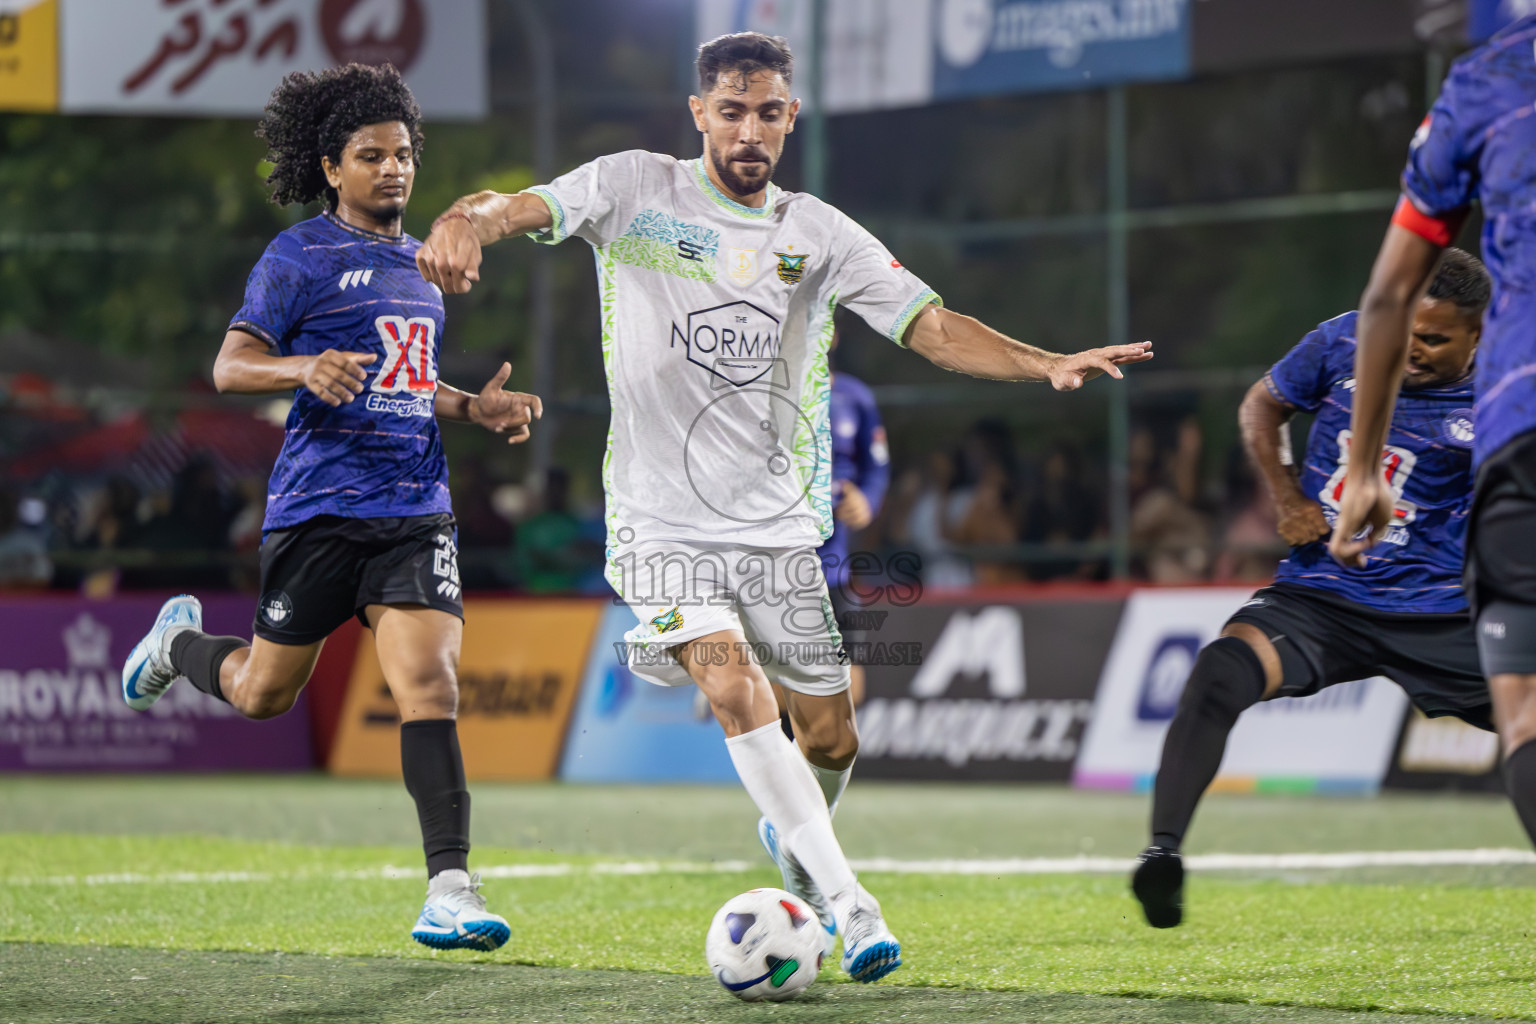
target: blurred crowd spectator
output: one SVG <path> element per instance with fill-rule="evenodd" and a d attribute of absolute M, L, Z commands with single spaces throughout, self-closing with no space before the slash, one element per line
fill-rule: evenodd
<path fill-rule="evenodd" d="M 255 590 L 268 455 L 243 457 L 227 444 L 198 447 L 195 440 L 217 439 L 217 431 L 180 429 L 167 434 L 147 433 L 138 447 L 119 458 L 71 472 L 67 460 L 33 460 L 34 472 L 0 484 L 0 588 L 71 588 L 102 596 L 120 589 Z M 925 588 L 954 588 L 1110 578 L 1111 551 L 1105 458 L 1065 439 L 1025 449 L 1006 420 L 983 417 L 953 442 L 922 452 L 895 451 L 893 484 L 881 515 L 855 540 L 855 550 L 915 553 Z M 1241 450 L 1235 447 L 1212 460 L 1199 420 L 1190 416 L 1140 424 L 1129 437 L 1128 474 L 1133 578 L 1160 584 L 1265 580 L 1284 551 L 1275 533 L 1272 510 Z M 451 477 L 458 520 L 461 568 L 468 590 L 604 594 L 602 495 L 577 490 L 568 471 L 557 467 L 523 483 L 504 478 L 483 458 L 472 453 L 454 462 Z"/>
<path fill-rule="evenodd" d="M 920 556 L 925 587 L 948 588 L 1035 581 L 1104 580 L 1111 574 L 1107 474 L 1102 456 L 1090 458 L 1071 440 L 1053 440 L 1038 450 L 1020 455 L 1004 420 L 978 419 L 959 441 L 904 460 L 898 451 L 892 493 L 881 516 L 859 540 L 859 546 L 889 554 L 906 549 Z M 1206 475 L 1207 450 L 1199 419 L 1192 416 L 1135 427 L 1128 442 L 1132 578 L 1152 583 L 1259 582 L 1269 578 L 1285 549 L 1275 532 L 1273 512 L 1241 448 L 1234 443 L 1217 473 Z"/>

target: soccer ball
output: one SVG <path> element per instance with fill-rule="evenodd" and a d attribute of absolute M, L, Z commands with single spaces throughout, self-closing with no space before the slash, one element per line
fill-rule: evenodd
<path fill-rule="evenodd" d="M 745 1001 L 782 1001 L 792 998 L 812 984 L 819 972 L 824 952 L 821 924 L 803 900 L 783 890 L 771 887 L 747 891 L 727 901 L 716 913 L 706 936 L 705 953 L 712 974 L 727 991 Z"/>

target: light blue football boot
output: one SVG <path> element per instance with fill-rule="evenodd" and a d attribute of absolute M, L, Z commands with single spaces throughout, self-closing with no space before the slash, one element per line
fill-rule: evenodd
<path fill-rule="evenodd" d="M 505 919 L 488 911 L 484 897 L 478 891 L 481 884 L 479 874 L 470 875 L 459 869 L 449 869 L 431 878 L 425 903 L 411 935 L 419 943 L 438 949 L 472 949 L 486 951 L 497 949 L 510 938 L 510 927 Z"/>
<path fill-rule="evenodd" d="M 884 921 L 879 904 L 861 885 L 856 884 L 850 904 L 843 906 L 843 930 L 844 949 L 841 963 L 843 968 L 853 980 L 868 983 L 884 977 L 902 965 L 900 945 Z"/>
<path fill-rule="evenodd" d="M 127 705 L 137 711 L 145 711 L 165 693 L 179 675 L 171 663 L 171 641 L 179 634 L 188 630 L 202 630 L 202 606 L 194 596 L 178 595 L 163 604 L 153 627 L 135 646 L 125 662 L 122 673 L 122 694 Z"/>

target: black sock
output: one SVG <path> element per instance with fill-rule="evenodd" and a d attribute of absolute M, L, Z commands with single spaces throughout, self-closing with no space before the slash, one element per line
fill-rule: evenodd
<path fill-rule="evenodd" d="M 1179 702 L 1178 710 L 1166 734 L 1154 788 L 1152 819 L 1153 845 L 1178 850 L 1199 800 L 1217 773 L 1229 734 L 1242 711 L 1262 699 L 1265 679 L 1263 667 L 1255 651 L 1243 640 L 1223 636 L 1201 650 Z"/>
<path fill-rule="evenodd" d="M 1527 741 L 1504 758 L 1503 773 L 1507 792 L 1530 839 L 1536 845 L 1536 742 Z"/>
<path fill-rule="evenodd" d="M 225 658 L 236 650 L 249 646 L 245 640 L 234 637 L 210 635 L 193 630 L 186 630 L 173 638 L 171 645 L 171 663 L 196 689 L 228 702 L 219 683 L 220 669 Z"/>
<path fill-rule="evenodd" d="M 468 870 L 470 804 L 455 720 L 406 721 L 401 727 L 401 761 L 405 783 L 417 806 L 429 878 L 449 869 Z"/>

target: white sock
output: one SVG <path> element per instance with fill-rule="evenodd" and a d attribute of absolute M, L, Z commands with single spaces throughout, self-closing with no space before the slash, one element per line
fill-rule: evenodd
<path fill-rule="evenodd" d="M 752 731 L 726 739 L 727 748 L 742 783 L 762 814 L 774 825 L 785 848 L 791 850 L 821 891 L 832 897 L 852 889 L 857 881 L 834 835 L 828 810 L 807 763 L 776 721 Z"/>
<path fill-rule="evenodd" d="M 848 784 L 852 769 L 852 763 L 840 770 L 821 767 L 807 762 L 824 795 L 830 816 L 834 816 L 838 804 Z"/>

